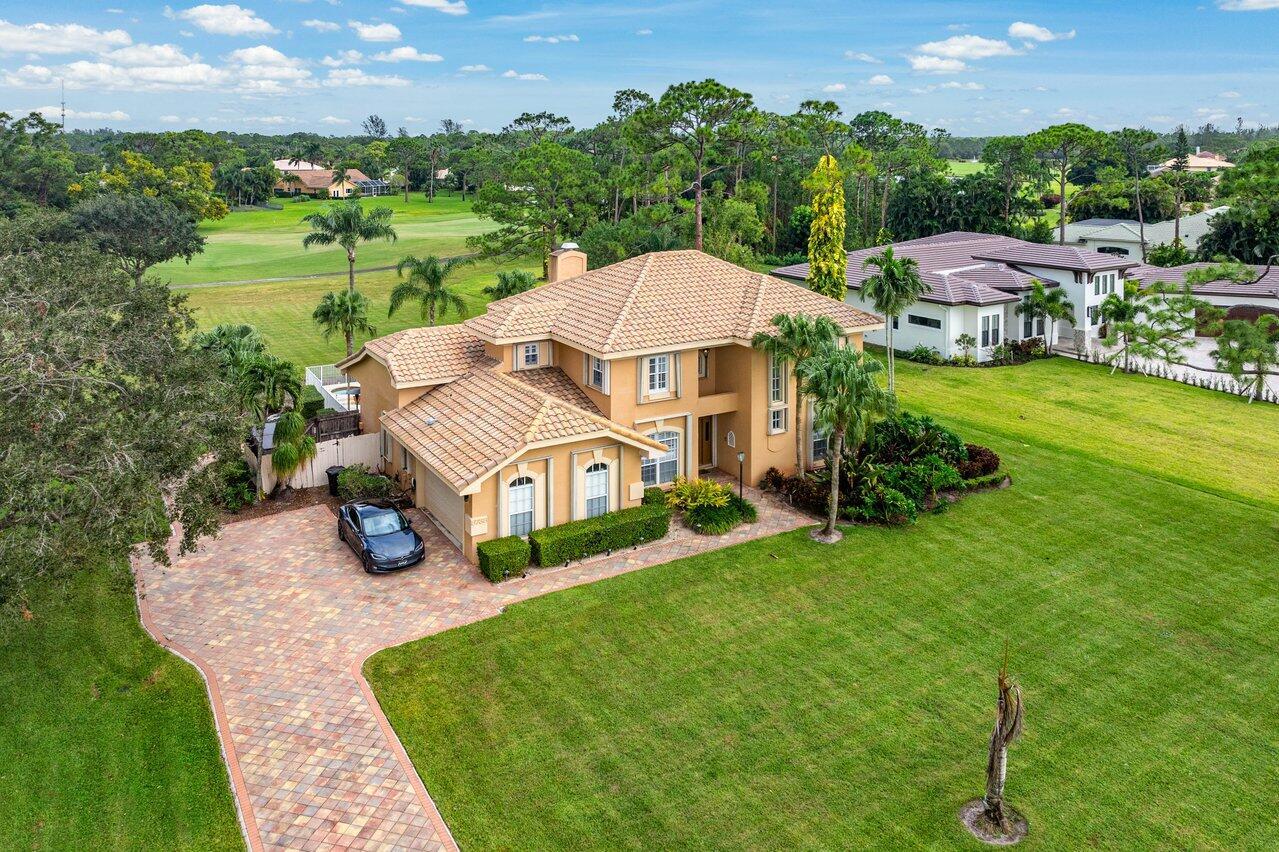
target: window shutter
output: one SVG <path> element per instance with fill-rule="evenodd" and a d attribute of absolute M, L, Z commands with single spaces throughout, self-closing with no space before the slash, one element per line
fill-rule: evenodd
<path fill-rule="evenodd" d="M 605 360 L 603 362 L 603 386 L 602 391 L 605 395 L 609 395 L 611 392 L 611 361 Z"/>
<path fill-rule="evenodd" d="M 585 386 L 590 386 L 591 373 L 590 368 L 590 356 L 583 352 L 583 377 L 582 384 Z"/>
<path fill-rule="evenodd" d="M 682 394 L 682 368 L 681 353 L 677 352 L 669 359 L 674 373 L 672 385 L 675 397 L 680 397 Z"/>
<path fill-rule="evenodd" d="M 637 397 L 637 403 L 642 403 L 644 398 L 644 392 L 645 388 L 644 383 L 645 379 L 644 370 L 646 358 L 640 357 L 636 359 L 637 369 L 636 391 Z"/>

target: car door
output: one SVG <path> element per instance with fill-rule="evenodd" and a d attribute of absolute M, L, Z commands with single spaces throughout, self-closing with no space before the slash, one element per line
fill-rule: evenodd
<path fill-rule="evenodd" d="M 362 557 L 365 549 L 362 529 L 359 516 L 353 507 L 346 508 L 347 520 L 352 534 L 349 536 L 349 540 L 357 556 Z"/>

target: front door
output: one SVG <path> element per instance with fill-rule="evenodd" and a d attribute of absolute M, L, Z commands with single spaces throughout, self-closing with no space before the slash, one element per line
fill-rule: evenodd
<path fill-rule="evenodd" d="M 699 432 L 699 444 L 698 463 L 699 469 L 712 467 L 714 463 L 714 416 L 705 416 L 699 418 L 698 426 Z"/>

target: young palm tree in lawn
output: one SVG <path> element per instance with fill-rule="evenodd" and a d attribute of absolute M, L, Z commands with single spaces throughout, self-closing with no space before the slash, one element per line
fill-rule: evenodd
<path fill-rule="evenodd" d="M 483 288 L 482 292 L 495 301 L 530 290 L 536 285 L 536 280 L 533 274 L 524 270 L 504 270 L 497 273 L 497 284 Z"/>
<path fill-rule="evenodd" d="M 877 271 L 862 283 L 862 297 L 872 301 L 876 310 L 887 317 L 886 337 L 887 343 L 887 371 L 888 389 L 891 393 L 895 389 L 895 370 L 893 336 L 893 320 L 930 289 L 921 278 L 917 261 L 912 258 L 897 258 L 891 246 L 887 246 L 881 253 L 867 257 L 863 263 L 863 269 L 874 267 Z"/>
<path fill-rule="evenodd" d="M 398 235 L 389 223 L 393 212 L 391 208 L 381 207 L 366 211 L 359 200 L 354 199 L 327 205 L 323 211 L 307 215 L 303 219 L 312 229 L 303 239 L 303 247 L 338 245 L 346 250 L 349 268 L 348 292 L 355 293 L 355 273 L 356 249 L 360 243 L 376 240 L 396 241 Z"/>
<path fill-rule="evenodd" d="M 312 318 L 319 325 L 326 340 L 339 332 L 344 337 L 347 356 L 352 355 L 354 350 L 354 337 L 356 333 L 371 335 L 376 334 L 376 329 L 368 321 L 369 299 L 357 291 L 336 292 L 328 292 L 313 312 Z"/>
<path fill-rule="evenodd" d="M 1107 335 L 1104 342 L 1109 346 L 1120 345 L 1120 350 L 1110 357 L 1113 361 L 1111 373 L 1119 366 L 1121 356 L 1124 369 L 1128 371 L 1130 360 L 1130 352 L 1131 332 L 1140 312 L 1139 306 L 1135 300 L 1126 299 L 1115 292 L 1105 298 L 1100 306 L 1100 316 L 1107 326 Z"/>
<path fill-rule="evenodd" d="M 1008 746 L 1019 737 L 1022 731 L 1024 711 L 1020 689 L 1009 677 L 1007 666 L 1007 652 L 1005 649 L 1005 660 L 998 673 L 997 711 L 995 723 L 989 745 L 986 775 L 986 791 L 983 802 L 985 820 L 1002 835 L 1009 835 L 1012 826 L 1004 807 L 1004 793 L 1006 774 Z"/>
<path fill-rule="evenodd" d="M 830 454 L 831 491 L 825 528 L 813 537 L 831 544 L 841 538 L 835 526 L 838 510 L 841 458 L 846 449 L 852 456 L 865 440 L 871 426 L 877 420 L 891 414 L 896 408 L 895 395 L 879 385 L 878 376 L 883 370 L 882 364 L 851 347 L 828 348 L 802 362 L 798 368 L 806 389 L 813 399 L 816 423 L 829 433 L 831 441 Z"/>
<path fill-rule="evenodd" d="M 421 314 L 429 326 L 435 326 L 437 318 L 443 317 L 451 309 L 460 314 L 466 309 L 465 301 L 448 285 L 447 278 L 455 268 L 469 262 L 470 258 L 451 258 L 445 261 L 433 255 L 420 259 L 411 255 L 402 259 L 397 266 L 397 275 L 402 277 L 408 269 L 408 279 L 396 285 L 391 294 L 388 317 L 392 315 L 406 302 L 415 301 L 420 304 Z"/>
<path fill-rule="evenodd" d="M 1048 332 L 1045 347 L 1048 354 L 1052 354 L 1052 349 L 1056 339 L 1056 324 L 1058 320 L 1073 320 L 1074 306 L 1067 298 L 1063 289 L 1059 287 L 1048 289 L 1041 281 L 1035 281 L 1025 301 L 1016 305 L 1015 310 L 1018 315 L 1028 316 L 1032 319 L 1043 318 L 1048 327 Z"/>
<path fill-rule="evenodd" d="M 772 322 L 776 332 L 758 332 L 752 340 L 753 347 L 769 354 L 778 364 L 789 365 L 796 371 L 797 397 L 794 402 L 795 412 L 796 473 L 802 473 L 806 468 L 804 455 L 803 428 L 804 404 L 806 397 L 798 368 L 802 363 L 816 354 L 834 346 L 841 333 L 840 328 L 826 316 L 812 317 L 805 314 L 786 315 L 780 314 L 773 317 Z"/>

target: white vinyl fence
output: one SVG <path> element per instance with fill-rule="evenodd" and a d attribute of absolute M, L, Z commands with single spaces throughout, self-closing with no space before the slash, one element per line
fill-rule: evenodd
<path fill-rule="evenodd" d="M 326 468 L 334 465 L 347 466 L 362 463 L 375 471 L 380 461 L 379 448 L 380 436 L 377 432 L 346 437 L 339 439 L 317 443 L 315 457 L 295 472 L 290 483 L 293 488 L 327 486 Z M 269 454 L 262 458 L 260 485 L 262 492 L 269 494 L 277 482 L 271 463 L 271 458 Z"/>

